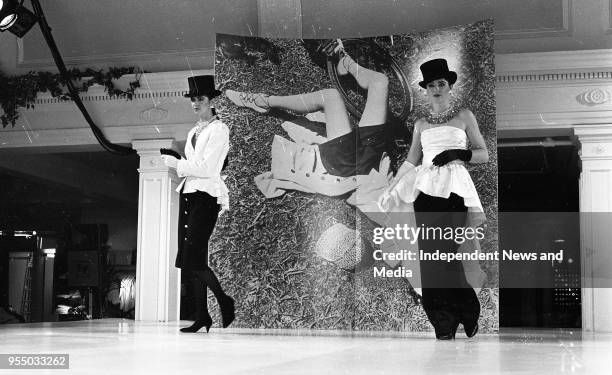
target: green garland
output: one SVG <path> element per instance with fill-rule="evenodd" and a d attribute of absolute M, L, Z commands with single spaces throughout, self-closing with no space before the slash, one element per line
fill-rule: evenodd
<path fill-rule="evenodd" d="M 33 108 L 38 92 L 48 92 L 55 98 L 59 98 L 66 101 L 71 99 L 63 84 L 63 80 L 59 73 L 43 72 L 36 72 L 32 71 L 26 74 L 17 76 L 8 76 L 0 71 L 0 105 L 4 113 L 0 117 L 3 129 L 10 124 L 13 128 L 19 116 L 19 108 Z M 104 86 L 107 94 L 112 98 L 123 98 L 132 100 L 136 89 L 140 87 L 139 77 L 143 72 L 133 67 L 127 68 L 112 67 L 107 70 L 96 70 L 88 68 L 83 71 L 76 68 L 70 69 L 69 73 L 79 92 L 87 92 L 90 87 L 96 84 Z M 129 82 L 129 87 L 125 91 L 115 87 L 113 81 L 127 74 L 136 74 L 136 80 Z"/>

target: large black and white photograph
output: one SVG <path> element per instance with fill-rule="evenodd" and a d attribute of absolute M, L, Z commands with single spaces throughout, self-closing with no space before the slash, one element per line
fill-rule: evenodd
<path fill-rule="evenodd" d="M 64 0 L 0 0 L 0 345 L 0 372 L 32 374 L 57 370 L 72 374 L 146 374 L 165 373 L 264 374 L 367 373 L 605 374 L 612 341 L 611 205 L 612 135 L 612 6 L 607 0 L 461 1 L 240 0 L 103 2 Z"/>
<path fill-rule="evenodd" d="M 490 224 L 496 222 L 496 193 L 494 68 L 493 61 L 493 22 L 482 22 L 421 33 L 357 39 L 281 40 L 217 34 L 216 80 L 225 86 L 225 101 L 216 108 L 232 130 L 229 175 L 230 199 L 241 216 L 225 223 L 249 229 L 231 236 L 218 231 L 223 244 L 242 245 L 242 256 L 234 261 L 219 253 L 218 267 L 246 276 L 232 281 L 237 294 L 246 295 L 247 311 L 255 313 L 241 323 L 253 327 L 372 330 L 429 331 L 438 324 L 432 303 L 463 305 L 472 312 L 463 320 L 463 311 L 441 312 L 455 316 L 437 335 L 452 337 L 465 319 L 466 331 L 475 332 L 482 303 L 481 331 L 497 330 L 497 294 L 489 287 L 496 286 L 497 264 L 490 264 L 478 274 L 474 284 L 479 291 L 489 281 L 479 300 L 471 287 L 455 289 L 465 278 L 443 282 L 453 294 L 470 289 L 469 295 L 456 299 L 431 295 L 432 288 L 422 288 L 426 274 L 440 276 L 436 268 L 418 276 L 381 278 L 375 270 L 373 227 L 387 224 L 377 216 L 397 210 L 392 200 L 411 207 L 407 211 L 450 212 L 454 204 L 479 213 L 482 222 L 486 206 Z M 463 164 L 485 165 L 474 170 L 485 205 Z M 496 247 L 495 225 L 489 225 L 485 248 Z M 263 272 L 268 276 L 254 285 L 248 282 Z"/>

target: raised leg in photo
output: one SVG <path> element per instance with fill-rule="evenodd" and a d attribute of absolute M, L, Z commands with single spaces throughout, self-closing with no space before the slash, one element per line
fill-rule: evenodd
<path fill-rule="evenodd" d="M 353 76 L 358 84 L 362 89 L 367 90 L 367 98 L 365 107 L 361 118 L 359 122 L 359 127 L 371 126 L 384 124 L 387 120 L 388 92 L 388 88 L 389 82 L 388 78 L 385 74 L 368 69 L 361 66 L 353 60 L 350 56 L 346 54 L 340 58 L 338 65 L 338 70 L 339 74 L 345 71 Z"/>
<path fill-rule="evenodd" d="M 301 114 L 305 114 L 320 111 L 322 110 L 325 114 L 326 122 L 326 131 L 328 139 L 333 139 L 348 133 L 352 130 L 345 105 L 342 97 L 336 89 L 325 89 L 316 92 L 289 96 L 271 96 L 267 99 L 271 107 L 295 112 Z"/>

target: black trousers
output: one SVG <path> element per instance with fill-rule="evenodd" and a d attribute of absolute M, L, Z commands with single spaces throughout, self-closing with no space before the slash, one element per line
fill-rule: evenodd
<path fill-rule="evenodd" d="M 458 324 L 462 324 L 466 327 L 472 327 L 477 323 L 480 312 L 480 304 L 474 290 L 467 282 L 461 261 L 445 262 L 447 261 L 420 261 L 422 288 L 422 299 L 424 309 L 435 330 L 437 336 L 450 334 L 456 331 Z M 464 227 L 467 211 L 462 196 L 452 193 L 448 199 L 428 195 L 421 192 L 414 203 L 415 215 L 417 224 L 426 228 L 438 227 L 442 229 L 450 228 Z M 459 246 L 454 240 L 441 238 L 441 235 L 434 238 L 419 240 L 419 247 L 426 253 L 432 253 L 438 250 L 442 253 L 456 253 Z"/>

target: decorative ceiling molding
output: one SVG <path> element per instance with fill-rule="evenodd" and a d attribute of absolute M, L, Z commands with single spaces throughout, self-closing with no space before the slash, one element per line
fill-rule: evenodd
<path fill-rule="evenodd" d="M 599 50 L 567 51 L 508 54 L 502 54 L 496 55 L 496 81 L 500 84 L 546 81 L 606 81 L 612 79 L 612 67 L 610 63 L 612 59 L 612 49 L 603 49 Z"/>
<path fill-rule="evenodd" d="M 600 124 L 609 123 L 612 116 L 612 69 L 609 63 L 612 59 L 612 50 L 589 50 L 581 51 L 496 55 L 497 83 L 496 87 L 497 123 L 499 132 L 548 131 L 565 128 L 569 133 L 575 127 L 584 124 Z M 213 70 L 199 70 L 156 73 L 146 73 L 141 76 L 141 86 L 132 101 L 121 99 L 112 99 L 105 94 L 103 87 L 91 87 L 83 97 L 92 114 L 112 143 L 129 143 L 136 139 L 172 138 L 179 140 L 192 125 L 193 115 L 182 96 L 188 89 L 186 78 L 191 75 L 214 74 Z M 0 129 L 2 140 L 0 148 L 10 148 L 46 146 L 73 146 L 95 144 L 95 138 L 72 103 L 53 98 L 48 94 L 40 94 L 34 109 L 24 110 L 24 122 L 13 128 Z M 128 76 L 119 81 L 129 82 L 134 76 Z"/>
<path fill-rule="evenodd" d="M 540 81 L 560 81 L 577 80 L 581 81 L 590 80 L 612 80 L 612 69 L 609 71 L 581 72 L 567 73 L 556 73 L 534 74 L 524 74 L 502 75 L 496 75 L 496 82 L 501 83 L 527 82 Z"/>
<path fill-rule="evenodd" d="M 155 99 L 170 98 L 178 97 L 182 99 L 184 94 L 188 91 L 187 77 L 198 75 L 214 75 L 214 70 L 196 70 L 194 71 L 184 71 L 157 73 L 143 73 L 140 78 L 141 87 L 136 92 L 133 97 L 133 100 L 152 100 L 155 104 Z M 84 102 L 102 102 L 111 101 L 124 102 L 126 99 L 114 97 L 112 98 L 104 92 L 104 88 L 99 85 L 93 85 L 86 93 L 82 93 L 81 97 Z M 54 98 L 48 93 L 40 93 L 35 101 L 35 105 L 67 103 L 60 98 Z M 134 76 L 123 76 L 118 82 L 118 85 L 125 84 L 134 79 Z"/>
<path fill-rule="evenodd" d="M 162 61 L 171 61 L 180 62 L 187 67 L 186 61 L 190 59 L 195 59 L 200 63 L 197 65 L 212 69 L 214 66 L 215 48 L 208 49 L 167 51 L 137 52 L 126 54 L 114 54 L 64 57 L 64 61 L 67 66 L 92 66 L 113 64 L 130 66 L 137 65 L 158 64 Z M 24 43 L 17 43 L 17 68 L 22 71 L 37 70 L 56 70 L 55 64 L 52 58 L 36 59 L 24 59 Z"/>
<path fill-rule="evenodd" d="M 154 107 L 141 111 L 139 115 L 140 119 L 148 123 L 158 123 L 164 121 L 168 116 L 168 111 L 162 108 L 154 106 Z"/>
<path fill-rule="evenodd" d="M 502 54 L 496 55 L 496 80 L 499 87 L 503 87 L 507 85 L 519 85 L 545 82 L 562 84 L 567 81 L 598 82 L 612 80 L 612 48 L 603 50 L 569 51 L 514 54 Z M 181 98 L 188 89 L 187 83 L 185 78 L 190 75 L 209 74 L 215 74 L 212 70 L 181 71 L 158 73 L 144 73 L 141 78 L 141 87 L 134 96 L 134 100 L 153 100 L 167 98 Z M 88 92 L 82 95 L 83 100 L 90 102 L 113 101 L 124 101 L 124 99 L 112 98 L 105 94 L 101 86 L 95 86 L 90 88 Z M 64 101 L 41 93 L 34 104 L 56 104 Z M 134 77 L 125 77 L 125 82 Z"/>
<path fill-rule="evenodd" d="M 577 102 L 583 105 L 588 106 L 592 106 L 601 105 L 610 102 L 612 98 L 612 94 L 607 90 L 599 88 L 594 88 L 594 89 L 586 91 L 580 94 L 576 98 Z"/>
<path fill-rule="evenodd" d="M 496 113 L 498 136 L 503 137 L 506 133 L 516 137 L 536 131 L 545 134 L 560 132 L 570 136 L 575 129 L 592 124 L 609 124 L 612 113 L 612 65 L 612 49 L 602 50 L 568 51 L 496 55 L 496 94 L 497 108 Z"/>
<path fill-rule="evenodd" d="M 577 82 L 591 81 L 592 83 L 612 80 L 612 68 L 609 63 L 612 59 L 612 49 L 604 50 L 570 51 L 514 54 L 501 54 L 496 56 L 496 79 L 498 86 L 543 83 L 563 84 L 568 81 Z M 214 74 L 214 70 L 200 70 L 192 72 L 186 71 L 155 73 L 144 73 L 141 78 L 141 87 L 134 96 L 134 100 L 153 100 L 167 98 L 181 98 L 188 89 L 187 83 L 185 78 L 190 75 L 207 74 Z M 102 87 L 95 86 L 90 88 L 88 92 L 82 95 L 83 100 L 89 102 L 114 101 L 121 101 L 125 99 L 111 98 L 105 94 Z M 49 95 L 41 94 L 34 104 L 51 104 L 64 102 L 60 99 L 53 98 Z M 133 77 L 125 77 L 126 82 Z"/>
<path fill-rule="evenodd" d="M 89 92 L 85 94 L 81 94 L 82 101 L 87 102 L 114 101 L 124 101 L 127 99 L 115 97 L 111 97 L 105 93 L 103 89 L 99 87 L 92 87 Z M 165 98 L 178 97 L 182 98 L 188 89 L 180 91 L 167 91 L 153 92 L 135 93 L 133 96 L 133 100 L 143 100 L 155 98 Z M 49 104 L 64 103 L 67 101 L 60 98 L 55 98 L 42 94 L 35 100 L 35 104 Z"/>
<path fill-rule="evenodd" d="M 187 76 L 204 74 L 214 74 L 213 70 L 199 70 L 156 73 L 146 73 L 141 76 L 141 87 L 132 100 L 110 98 L 101 86 L 93 86 L 82 97 L 90 113 L 110 142 L 121 144 L 129 143 L 136 139 L 172 138 L 178 140 L 183 140 L 188 130 L 196 119 L 189 103 L 182 95 L 188 91 Z M 72 102 L 53 98 L 47 93 L 41 93 L 36 101 L 34 108 L 22 109 L 20 117 L 16 126 L 0 129 L 0 149 L 31 148 L 42 147 L 94 145 L 98 142 Z M 132 80 L 131 75 L 119 80 L 118 84 Z"/>

